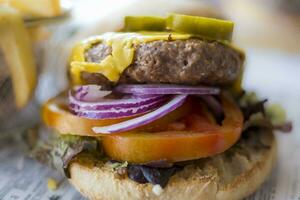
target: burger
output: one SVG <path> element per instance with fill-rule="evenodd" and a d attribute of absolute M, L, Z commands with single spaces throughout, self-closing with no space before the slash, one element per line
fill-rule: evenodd
<path fill-rule="evenodd" d="M 62 170 L 71 183 L 85 196 L 90 199 L 108 200 L 113 199 L 219 199 L 241 199 L 253 193 L 266 179 L 271 171 L 276 155 L 276 144 L 273 133 L 274 129 L 289 132 L 292 124 L 285 122 L 285 114 L 281 107 L 267 104 L 265 99 L 259 100 L 254 93 L 244 91 L 241 85 L 244 68 L 244 52 L 232 44 L 231 40 L 234 24 L 230 21 L 210 18 L 173 14 L 165 18 L 153 16 L 126 16 L 123 31 L 106 33 L 92 37 L 80 42 L 74 47 L 69 60 L 69 75 L 71 82 L 69 90 L 64 92 L 46 102 L 42 109 L 43 122 L 51 129 L 44 150 L 48 156 L 41 156 L 41 150 L 34 151 L 40 159 L 51 158 L 51 164 Z"/>

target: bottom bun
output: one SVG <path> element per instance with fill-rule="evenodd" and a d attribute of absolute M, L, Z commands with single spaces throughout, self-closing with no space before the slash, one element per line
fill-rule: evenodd
<path fill-rule="evenodd" d="M 114 170 L 103 161 L 97 160 L 88 154 L 81 154 L 72 162 L 69 169 L 71 176 L 70 182 L 86 197 L 93 200 L 104 200 L 153 199 L 174 200 L 178 199 L 199 200 L 232 200 L 245 198 L 255 191 L 266 179 L 270 173 L 276 157 L 276 143 L 273 134 L 267 131 L 258 131 L 254 132 L 247 132 L 240 141 L 227 151 L 214 157 L 202 159 L 194 161 L 187 165 L 180 171 L 171 177 L 166 187 L 162 189 L 149 183 L 145 184 L 140 184 L 131 180 L 127 177 L 122 177 L 113 171 Z"/>

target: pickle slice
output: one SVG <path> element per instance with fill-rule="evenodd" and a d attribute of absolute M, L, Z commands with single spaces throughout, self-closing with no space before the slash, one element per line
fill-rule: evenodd
<path fill-rule="evenodd" d="M 168 16 L 166 24 L 167 24 L 167 28 L 172 30 L 173 31 L 183 32 L 201 36 L 205 38 L 217 40 L 231 40 L 234 24 L 233 22 L 225 20 L 221 20 L 212 18 L 201 17 L 195 16 L 191 16 L 176 14 L 172 14 Z"/>
<path fill-rule="evenodd" d="M 161 31 L 165 30 L 166 26 L 166 19 L 162 17 L 156 16 L 126 16 L 125 19 L 125 31 Z"/>

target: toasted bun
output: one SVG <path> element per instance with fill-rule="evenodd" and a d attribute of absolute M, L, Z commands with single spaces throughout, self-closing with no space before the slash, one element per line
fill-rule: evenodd
<path fill-rule="evenodd" d="M 155 190 L 151 184 L 140 184 L 133 181 L 126 177 L 121 177 L 103 162 L 97 161 L 90 155 L 81 155 L 71 163 L 70 170 L 71 177 L 70 182 L 85 196 L 92 200 L 147 199 L 153 199 L 174 200 L 178 199 L 199 200 L 230 200 L 241 199 L 253 193 L 265 180 L 271 171 L 276 156 L 276 143 L 272 133 L 265 131 L 247 133 L 249 137 L 244 137 L 233 147 L 229 150 L 217 156 L 196 161 L 188 165 L 181 171 L 172 176 L 167 185 L 159 195 Z"/>

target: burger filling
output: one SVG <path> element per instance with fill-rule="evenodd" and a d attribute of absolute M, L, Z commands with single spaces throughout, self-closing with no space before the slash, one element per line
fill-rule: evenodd
<path fill-rule="evenodd" d="M 123 177 L 127 177 L 138 183 L 150 183 L 154 185 L 158 184 L 165 187 L 172 176 L 186 167 L 190 165 L 197 165 L 208 160 L 219 163 L 217 155 L 206 158 L 175 162 L 170 162 L 164 159 L 142 163 L 131 163 L 127 161 L 115 160 L 105 154 L 102 142 L 94 137 L 81 136 L 70 134 L 58 134 L 46 133 L 52 130 L 47 130 L 39 131 L 45 134 L 41 136 L 44 140 L 33 148 L 32 155 L 40 161 L 62 171 L 66 177 L 71 178 L 68 169 L 71 162 L 77 160 L 81 162 L 83 158 L 96 162 L 103 163 L 110 168 L 118 176 Z M 270 145 L 265 137 L 271 137 L 273 130 L 278 130 L 284 132 L 291 132 L 291 122 L 286 122 L 283 110 L 279 106 L 274 104 L 266 106 L 266 100 L 258 101 L 253 93 L 248 93 L 237 99 L 237 103 L 243 112 L 244 126 L 240 137 L 237 142 L 228 150 L 221 154 L 221 157 L 230 159 L 234 162 L 236 166 L 243 166 L 238 164 L 240 158 L 242 163 L 245 160 L 241 158 L 241 155 L 248 159 L 256 159 L 251 157 L 253 151 L 258 151 L 270 148 Z"/>
<path fill-rule="evenodd" d="M 147 43 L 143 43 L 135 46 L 135 55 L 131 65 L 126 68 L 120 79 L 120 82 L 127 83 L 165 83 L 180 84 L 195 85 L 199 84 L 218 85 L 224 85 L 232 83 L 239 75 L 241 73 L 243 61 L 243 54 L 240 52 L 228 46 L 215 41 L 209 41 L 201 39 L 189 39 L 187 40 L 176 40 L 164 41 L 160 40 Z M 86 51 L 85 57 L 88 62 L 100 63 L 107 56 L 111 54 L 111 47 L 110 47 L 101 43 L 96 44 Z M 85 78 L 84 81 L 89 84 L 95 83 L 94 80 L 90 80 L 89 78 Z"/>
<path fill-rule="evenodd" d="M 276 106 L 266 107 L 266 100 L 260 101 L 251 93 L 246 93 L 241 89 L 242 69 L 244 57 L 242 52 L 229 43 L 233 26 L 231 22 L 207 18 L 177 15 L 171 15 L 162 23 L 161 18 L 150 26 L 152 18 L 136 23 L 139 18 L 132 17 L 124 29 L 133 28 L 136 32 L 128 32 L 108 33 L 83 41 L 74 48 L 70 61 L 70 71 L 72 86 L 69 91 L 49 100 L 43 107 L 43 119 L 46 125 L 52 128 L 58 133 L 51 142 L 40 146 L 47 146 L 51 156 L 55 160 L 54 165 L 64 169 L 65 174 L 69 177 L 68 166 L 80 155 L 90 156 L 104 162 L 120 175 L 123 175 L 139 183 L 151 183 L 166 186 L 171 176 L 191 163 L 220 154 L 241 143 L 242 139 L 250 130 L 259 129 L 290 131 L 291 125 L 285 122 L 284 113 L 281 108 Z M 157 33 L 157 27 L 161 28 L 161 24 L 167 24 L 165 28 Z M 142 32 L 137 31 L 140 27 L 147 29 Z M 38 156 L 41 150 L 35 150 Z"/>

